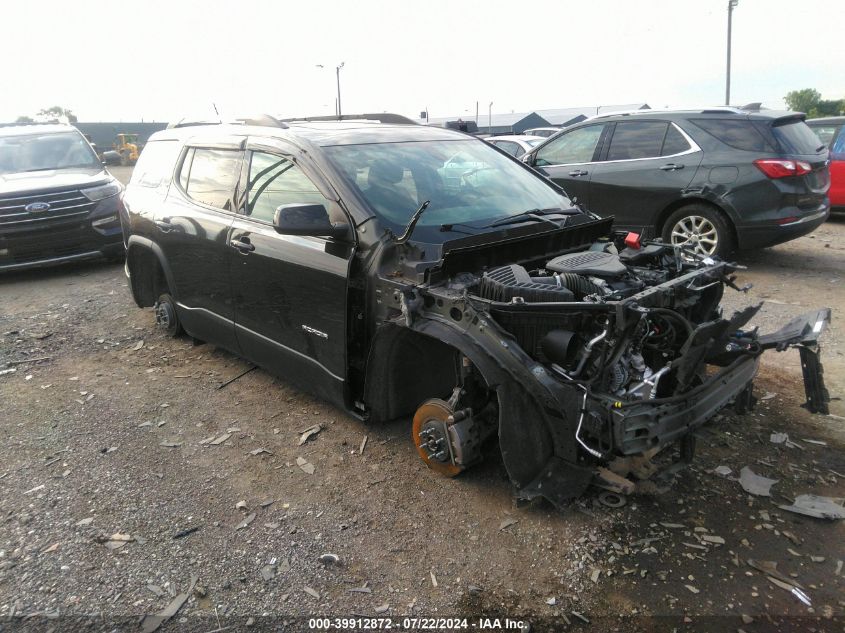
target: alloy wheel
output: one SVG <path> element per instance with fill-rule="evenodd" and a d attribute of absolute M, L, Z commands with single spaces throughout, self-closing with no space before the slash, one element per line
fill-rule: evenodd
<path fill-rule="evenodd" d="M 709 219 L 696 215 L 682 217 L 672 228 L 671 235 L 671 241 L 672 245 L 686 246 L 699 254 L 709 256 L 714 254 L 718 247 L 719 238 L 717 229 Z"/>

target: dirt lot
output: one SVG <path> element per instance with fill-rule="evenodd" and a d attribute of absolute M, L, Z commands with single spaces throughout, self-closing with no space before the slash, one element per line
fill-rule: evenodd
<path fill-rule="evenodd" d="M 367 427 L 257 369 L 220 388 L 251 365 L 211 346 L 166 338 L 152 329 L 152 314 L 132 304 L 120 264 L 90 264 L 0 277 L 0 369 L 16 368 L 0 379 L 0 630 L 139 630 L 142 616 L 161 611 L 184 591 L 188 600 L 162 630 L 308 630 L 307 616 L 379 616 L 401 625 L 403 616 L 469 617 L 468 628 L 479 628 L 479 615 L 529 621 L 533 630 L 703 631 L 842 630 L 845 607 L 845 523 L 817 520 L 781 510 L 799 493 L 845 497 L 845 418 L 811 416 L 798 407 L 803 400 L 797 352 L 768 357 L 757 384 L 762 401 L 750 416 L 722 415 L 700 434 L 697 462 L 690 468 L 647 484 L 620 509 L 605 507 L 594 490 L 562 512 L 541 503 L 517 505 L 494 446 L 484 464 L 452 481 L 436 477 L 416 458 L 407 421 Z M 832 221 L 808 238 L 740 258 L 749 268 L 739 280 L 756 284 L 748 296 L 730 296 L 729 306 L 766 299 L 760 325 L 769 330 L 788 317 L 823 304 L 835 308 L 834 324 L 823 340 L 827 382 L 833 396 L 845 388 L 843 269 L 845 265 L 845 222 Z M 777 562 L 779 571 L 798 580 L 813 603 L 809 608 L 747 564 L 748 559 Z M 734 478 L 744 465 L 776 481 L 770 498 L 749 496 Z M 323 430 L 300 446 L 300 434 L 318 423 Z M 787 432 L 792 444 L 771 444 L 772 432 Z M 733 469 L 726 478 L 712 472 L 720 464 Z M 835 415 L 845 415 L 841 401 L 832 403 Z M 330 552 L 339 562 L 320 562 Z"/>

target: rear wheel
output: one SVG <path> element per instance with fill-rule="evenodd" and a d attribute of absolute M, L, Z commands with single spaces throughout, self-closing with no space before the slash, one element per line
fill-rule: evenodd
<path fill-rule="evenodd" d="M 168 335 L 174 337 L 178 336 L 184 332 L 177 315 L 175 302 L 171 296 L 167 293 L 163 293 L 159 297 L 154 307 L 155 321 L 157 326 Z"/>
<path fill-rule="evenodd" d="M 670 215 L 663 228 L 663 241 L 674 245 L 685 246 L 699 255 L 725 258 L 731 254 L 735 248 L 733 233 L 730 223 L 719 211 L 705 204 L 691 204 L 680 208 Z"/>

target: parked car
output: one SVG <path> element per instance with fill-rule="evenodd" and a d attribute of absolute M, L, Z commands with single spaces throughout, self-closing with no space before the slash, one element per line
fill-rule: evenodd
<path fill-rule="evenodd" d="M 121 184 L 109 174 L 86 139 L 77 129 L 69 125 L 35 125 L 0 126 L 0 271 L 18 270 L 94 258 L 120 258 L 124 252 L 119 219 Z"/>
<path fill-rule="evenodd" d="M 127 251 L 126 270 L 133 298 L 140 307 L 153 307 L 157 325 L 169 334 L 187 333 L 240 355 L 369 423 L 413 416 L 411 435 L 421 458 L 432 470 L 452 477 L 482 459 L 486 439 L 498 437 L 504 464 L 521 498 L 543 496 L 557 504 L 580 494 L 607 463 L 681 442 L 686 460 L 693 455 L 692 433 L 726 405 L 749 406 L 760 355 L 770 349 L 800 348 L 810 411 L 828 410 L 816 344 L 829 319 L 828 309 L 814 310 L 769 336 L 744 327 L 760 306 L 723 318 L 718 305 L 734 265 L 698 256 L 681 245 L 641 244 L 636 236 L 612 233 L 612 221 L 576 209 L 557 185 L 480 140 L 448 129 L 371 121 L 384 115 L 355 115 L 356 121 L 246 121 L 244 125 L 186 126 L 155 133 L 142 152 L 124 197 L 125 213 L 121 216 Z"/>
<path fill-rule="evenodd" d="M 648 111 L 595 117 L 571 127 L 525 154 L 524 160 L 558 183 L 581 205 L 602 216 L 614 216 L 616 227 L 638 232 L 648 237 L 661 237 L 666 243 L 689 245 L 701 254 L 727 256 L 736 249 L 750 249 L 774 245 L 809 233 L 826 220 L 830 211 L 827 196 L 830 182 L 828 150 L 808 128 L 803 113 L 770 111 L 748 112 L 728 107 L 709 110 L 681 111 Z"/>
<path fill-rule="evenodd" d="M 539 127 L 525 130 L 522 134 L 527 135 L 536 136 L 540 137 L 547 138 L 556 134 L 560 132 L 562 128 L 556 127 Z"/>
<path fill-rule="evenodd" d="M 501 136 L 489 137 L 484 140 L 489 143 L 501 149 L 512 156 L 519 158 L 534 147 L 543 141 L 543 138 L 538 136 L 518 135 L 503 135 Z"/>
<path fill-rule="evenodd" d="M 831 210 L 841 213 L 845 213 L 845 116 L 807 120 L 807 123 L 825 145 L 830 149 L 830 177 L 831 181 L 829 195 Z"/>

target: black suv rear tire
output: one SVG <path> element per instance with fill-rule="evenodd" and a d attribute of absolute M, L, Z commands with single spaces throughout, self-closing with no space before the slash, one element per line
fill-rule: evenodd
<path fill-rule="evenodd" d="M 154 307 L 156 325 L 171 337 L 175 337 L 185 333 L 178 318 L 175 302 L 169 293 L 163 293 L 159 297 Z"/>
<path fill-rule="evenodd" d="M 730 255 L 736 248 L 733 229 L 728 219 L 718 210 L 706 204 L 698 203 L 691 203 L 680 208 L 671 214 L 663 225 L 662 236 L 664 242 L 675 244 L 685 243 L 699 254 L 706 255 L 714 255 L 724 259 Z"/>

